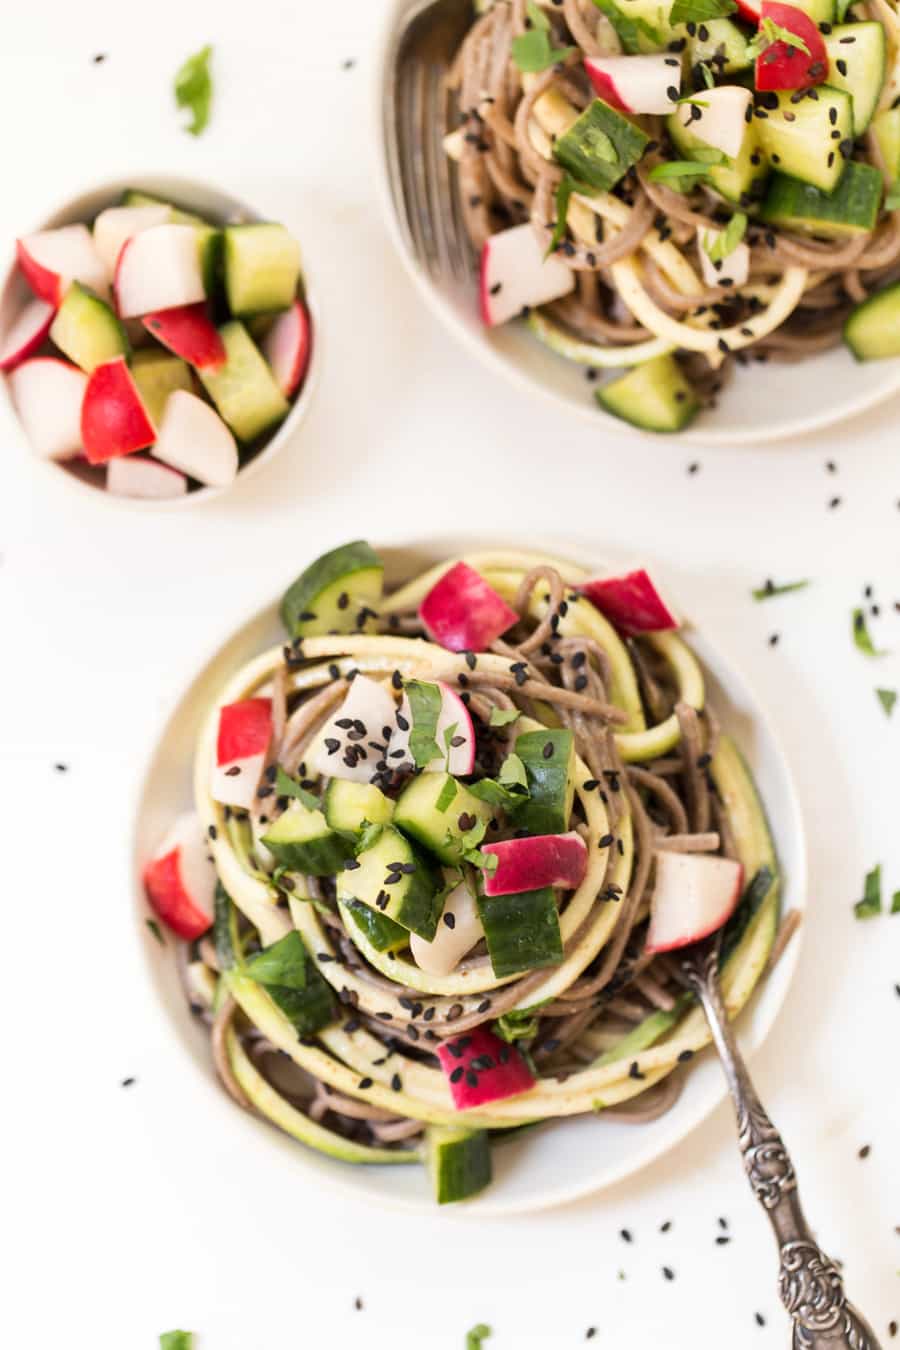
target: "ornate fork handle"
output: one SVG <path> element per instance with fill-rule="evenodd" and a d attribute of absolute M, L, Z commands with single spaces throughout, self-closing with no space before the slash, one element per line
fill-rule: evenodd
<path fill-rule="evenodd" d="M 784 1143 L 760 1101 L 739 1050 L 722 999 L 717 976 L 718 950 L 717 946 L 682 962 L 685 979 L 701 1000 L 727 1078 L 736 1113 L 739 1141 L 745 1169 L 754 1193 L 768 1215 L 779 1246 L 780 1260 L 779 1295 L 793 1322 L 793 1350 L 880 1350 L 874 1331 L 846 1299 L 840 1270 L 815 1242 L 801 1206 L 794 1167 Z"/>

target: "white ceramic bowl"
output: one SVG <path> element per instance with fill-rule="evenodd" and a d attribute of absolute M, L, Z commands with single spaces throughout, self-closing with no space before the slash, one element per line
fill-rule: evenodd
<path fill-rule="evenodd" d="M 89 466 L 83 460 L 61 461 L 44 460 L 31 449 L 11 400 L 8 382 L 0 372 L 1 410 L 21 451 L 57 477 L 61 476 L 77 490 L 102 497 L 115 504 L 142 510 L 181 508 L 220 496 L 270 462 L 285 447 L 307 414 L 318 382 L 322 356 L 322 323 L 318 302 L 304 261 L 305 301 L 310 312 L 313 340 L 309 364 L 300 394 L 292 403 L 288 415 L 256 453 L 239 470 L 234 482 L 224 487 L 202 487 L 175 499 L 149 500 L 119 496 L 104 490 L 102 470 Z M 118 204 L 125 189 L 136 188 L 221 223 L 272 219 L 231 194 L 201 182 L 170 175 L 138 174 L 131 178 L 101 184 L 70 199 L 31 229 L 23 228 L 22 234 L 92 220 L 100 211 Z M 14 260 L 7 272 L 0 293 L 0 332 L 5 332 L 11 320 L 32 295 Z"/>
<path fill-rule="evenodd" d="M 280 1151 L 286 1187 L 308 1175 L 345 1187 L 370 1202 L 412 1209 L 434 1208 L 428 1179 L 421 1168 L 355 1166 L 338 1162 L 299 1145 L 263 1120 L 241 1114 L 216 1083 L 206 1033 L 190 1015 L 175 969 L 171 944 L 163 948 L 147 936 L 144 922 L 147 912 L 140 874 L 177 812 L 190 807 L 192 762 L 198 730 L 226 681 L 243 664 L 283 637 L 274 602 L 256 613 L 217 648 L 184 693 L 162 731 L 139 792 L 133 842 L 132 901 L 153 984 L 161 1002 L 174 1052 L 186 1053 L 208 1083 L 210 1118 L 193 1121 L 199 1137 L 207 1136 L 220 1112 L 229 1111 L 246 1132 L 248 1167 L 256 1148 Z M 672 1110 L 655 1122 L 635 1128 L 604 1117 L 577 1117 L 550 1124 L 494 1149 L 494 1182 L 484 1195 L 452 1212 L 480 1215 L 533 1211 L 589 1194 L 628 1176 L 679 1143 L 725 1097 L 725 1081 L 717 1061 L 707 1052 L 692 1065 L 680 1099 Z M 689 633 L 690 641 L 706 668 L 711 697 L 727 729 L 733 733 L 752 766 L 771 821 L 784 876 L 783 908 L 806 907 L 806 853 L 803 827 L 791 774 L 763 710 L 744 678 L 700 633 Z M 800 944 L 796 939 L 740 1016 L 741 1044 L 750 1052 L 759 1046 L 774 1023 L 794 973 Z M 455 538 L 402 549 L 382 549 L 388 584 L 395 584 L 443 557 L 473 549 L 474 541 Z M 680 595 L 682 612 L 690 612 L 690 595 Z"/>
<path fill-rule="evenodd" d="M 647 434 L 610 415 L 597 405 L 584 368 L 562 359 L 538 342 L 521 322 L 489 331 L 479 318 L 476 281 L 460 282 L 450 276 L 436 283 L 413 257 L 398 219 L 398 208 L 391 191 L 384 131 L 384 99 L 393 40 L 407 12 L 421 7 L 420 0 L 388 0 L 373 65 L 372 120 L 375 136 L 374 155 L 379 192 L 388 228 L 404 265 L 430 309 L 481 363 L 519 388 L 540 393 L 563 409 L 574 410 L 600 429 L 639 435 Z M 738 368 L 719 398 L 715 409 L 704 411 L 690 428 L 670 439 L 708 446 L 751 446 L 798 437 L 862 413 L 900 391 L 900 359 L 857 363 L 843 345 L 799 363 L 775 362 Z"/>

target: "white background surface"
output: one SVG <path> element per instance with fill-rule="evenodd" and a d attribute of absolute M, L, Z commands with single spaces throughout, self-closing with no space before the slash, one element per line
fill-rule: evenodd
<path fill-rule="evenodd" d="M 883 1336 L 900 1311 L 899 1050 L 900 916 L 858 924 L 851 915 L 866 869 L 881 860 L 888 892 L 900 888 L 900 707 L 887 722 L 872 690 L 900 686 L 898 656 L 867 662 L 850 641 L 850 610 L 870 583 L 885 612 L 874 628 L 879 645 L 900 651 L 900 470 L 895 407 L 797 446 L 729 454 L 609 435 L 513 395 L 480 372 L 426 317 L 387 242 L 369 182 L 367 61 L 379 3 L 158 3 L 143 9 L 90 0 L 80 5 L 21 9 L 4 46 L 2 100 L 19 130 L 4 140 L 3 249 L 61 198 L 103 177 L 165 169 L 215 180 L 299 230 L 326 314 L 326 370 L 313 415 L 280 461 L 221 501 L 190 513 L 142 515 L 76 493 L 24 457 L 9 422 L 0 424 L 0 732 L 4 837 L 4 1238 L 4 1341 L 11 1345 L 99 1350 L 150 1350 L 167 1327 L 194 1328 L 201 1350 L 290 1350 L 316 1346 L 462 1350 L 466 1328 L 482 1319 L 495 1327 L 489 1350 L 565 1350 L 597 1326 L 596 1346 L 786 1346 L 770 1236 L 740 1173 L 729 1110 L 723 1107 L 671 1156 L 599 1197 L 549 1214 L 506 1222 L 440 1213 L 427 1221 L 364 1209 L 345 1196 L 299 1184 L 278 1151 L 257 1148 L 238 1112 L 215 1113 L 169 1041 L 146 982 L 127 889 L 131 799 L 156 726 L 190 674 L 231 624 L 280 589 L 311 556 L 345 538 L 519 531 L 526 544 L 571 528 L 572 549 L 654 551 L 690 588 L 695 616 L 768 699 L 798 778 L 812 844 L 812 915 L 797 979 L 777 1029 L 753 1064 L 762 1093 L 796 1156 L 807 1206 L 827 1250 L 844 1260 L 850 1291 Z M 180 132 L 170 101 L 170 78 L 183 56 L 210 40 L 216 45 L 213 125 L 198 142 Z M 808 591 L 754 606 L 748 591 L 766 577 L 815 579 Z M 716 1247 L 717 1217 L 727 1217 L 732 1243 Z"/>

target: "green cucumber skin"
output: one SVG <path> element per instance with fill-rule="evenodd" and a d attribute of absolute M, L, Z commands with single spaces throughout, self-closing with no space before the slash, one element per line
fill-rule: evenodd
<path fill-rule="evenodd" d="M 407 946 L 409 942 L 409 931 L 382 913 L 359 900 L 349 900 L 341 902 L 356 925 L 375 949 L 379 951 L 397 951 Z"/>
<path fill-rule="evenodd" d="M 311 636 L 332 631 L 349 632 L 358 616 L 359 602 L 354 600 L 354 577 L 359 581 L 369 576 L 365 589 L 368 597 L 372 581 L 376 581 L 379 600 L 383 575 L 383 563 L 366 541 L 359 540 L 338 547 L 321 556 L 308 566 L 286 591 L 282 600 L 280 611 L 282 622 L 291 637 Z M 320 615 L 317 609 L 323 594 L 337 589 L 336 596 L 345 591 L 350 598 L 347 606 Z M 305 614 L 313 614 L 311 619 L 300 618 Z M 344 626 L 335 626 L 338 619 Z"/>
<path fill-rule="evenodd" d="M 219 970 L 224 971 L 231 969 L 239 962 L 240 951 L 237 934 L 237 909 L 221 883 L 217 881 L 214 896 L 214 908 L 213 939 Z"/>
<path fill-rule="evenodd" d="M 692 68 L 701 62 L 708 64 L 716 75 L 731 74 L 748 69 L 753 64 L 749 52 L 749 41 L 738 25 L 728 18 L 706 20 L 700 26 L 708 34 L 702 40 L 697 30 L 694 37 L 688 39 L 691 64 Z"/>
<path fill-rule="evenodd" d="M 457 864 L 461 859 L 464 849 L 461 830 L 458 823 L 460 815 L 471 815 L 478 821 L 489 822 L 494 818 L 492 806 L 468 792 L 463 784 L 456 782 L 457 792 L 445 812 L 439 812 L 434 805 L 450 775 L 443 773 L 421 773 L 414 778 L 401 793 L 395 805 L 394 822 L 398 828 L 434 853 L 439 860 L 449 865 Z"/>
<path fill-rule="evenodd" d="M 882 291 L 866 299 L 853 310 L 845 322 L 843 333 L 845 342 L 858 362 L 900 356 L 900 281 Z"/>
<path fill-rule="evenodd" d="M 366 824 L 389 824 L 393 818 L 394 803 L 375 786 L 335 778 L 330 781 L 324 797 L 323 808 L 326 821 L 330 828 L 352 840 L 357 840 Z"/>
<path fill-rule="evenodd" d="M 610 190 L 640 158 L 649 142 L 649 137 L 601 99 L 595 99 L 565 134 L 558 138 L 554 146 L 554 154 L 558 162 L 578 180 L 602 191 Z M 598 143 L 611 142 L 617 157 L 614 163 L 602 158 L 598 153 Z"/>
<path fill-rule="evenodd" d="M 334 1021 L 336 1016 L 336 1006 L 332 990 L 310 962 L 315 978 L 308 972 L 307 987 L 302 991 L 283 986 L 273 985 L 264 986 L 268 994 L 292 1024 L 299 1035 L 312 1035 Z"/>
<path fill-rule="evenodd" d="M 550 729 L 526 732 L 518 736 L 515 743 L 515 752 L 524 763 L 530 796 L 515 812 L 516 824 L 536 834 L 553 834 L 566 832 L 569 827 L 573 796 L 574 740 L 570 731 Z M 548 743 L 553 745 L 553 755 L 545 758 L 544 749 Z"/>
<path fill-rule="evenodd" d="M 827 194 L 808 184 L 781 174 L 773 175 L 766 200 L 760 214 L 763 221 L 790 229 L 831 238 L 840 238 L 873 231 L 877 220 L 882 196 L 883 182 L 881 174 L 874 166 L 850 161 L 834 192 Z"/>
<path fill-rule="evenodd" d="M 437 1204 L 455 1203 L 469 1198 L 484 1190 L 492 1180 L 492 1170 L 489 1135 L 487 1131 L 468 1131 L 446 1126 L 427 1126 L 425 1134 L 426 1165 L 431 1179 Z"/>
<path fill-rule="evenodd" d="M 344 901 L 357 899 L 427 941 L 433 941 L 444 900 L 442 880 L 432 862 L 391 824 L 385 827 L 375 844 L 357 855 L 358 868 L 345 870 L 341 873 L 338 888 L 338 898 Z M 415 865 L 415 872 L 401 875 L 398 882 L 386 886 L 391 862 L 411 863 Z M 383 910 L 377 904 L 378 894 L 383 891 L 390 897 Z"/>
<path fill-rule="evenodd" d="M 594 1061 L 594 1065 L 599 1067 L 626 1058 L 630 1058 L 653 1045 L 679 1022 L 683 1014 L 694 1001 L 694 995 L 687 994 L 680 997 L 671 1011 L 658 1010 L 650 1014 L 612 1047 Z"/>
<path fill-rule="evenodd" d="M 554 891 L 550 886 L 539 890 L 490 897 L 480 896 L 477 902 L 494 973 L 498 978 L 559 964 L 564 956 L 559 921 Z"/>
<path fill-rule="evenodd" d="M 51 326 L 49 335 L 54 344 L 88 375 L 99 365 L 121 356 L 128 358 L 130 347 L 124 328 L 109 305 L 89 288 L 76 281 L 70 286 Z"/>
<path fill-rule="evenodd" d="M 664 355 L 645 363 L 597 390 L 595 394 L 597 401 L 607 412 L 644 430 L 664 434 L 680 431 L 689 425 L 700 409 L 700 402 L 672 356 Z"/>
<path fill-rule="evenodd" d="M 254 441 L 284 419 L 290 406 L 275 383 L 270 368 L 241 321 L 233 320 L 222 325 L 218 330 L 226 352 L 226 361 L 218 368 L 204 367 L 196 372 L 220 415 L 239 440 L 246 444 Z"/>
<path fill-rule="evenodd" d="M 326 837 L 299 842 L 286 842 L 272 841 L 269 836 L 264 836 L 262 841 L 281 865 L 291 871 L 316 876 L 331 876 L 340 871 L 347 859 L 353 855 L 353 842 L 334 832 L 330 832 Z"/>

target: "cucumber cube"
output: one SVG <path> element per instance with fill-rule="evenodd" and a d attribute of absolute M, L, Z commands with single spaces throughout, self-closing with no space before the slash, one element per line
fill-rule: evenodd
<path fill-rule="evenodd" d="M 466 1199 L 480 1192 L 490 1183 L 492 1175 L 489 1136 L 487 1131 L 471 1131 L 459 1126 L 443 1126 L 431 1125 L 426 1128 L 425 1137 L 426 1166 L 432 1182 L 435 1198 L 439 1204 L 452 1203 Z"/>
<path fill-rule="evenodd" d="M 329 827 L 325 817 L 321 811 L 309 809 L 298 800 L 293 800 L 263 837 L 262 841 L 279 863 L 290 870 L 316 876 L 330 876 L 339 871 L 353 852 L 352 843 Z"/>
<path fill-rule="evenodd" d="M 341 834 L 354 839 L 360 836 L 366 824 L 388 824 L 393 816 L 394 804 L 377 786 L 333 777 L 329 783 L 324 800 L 324 812 L 326 821 L 331 828 Z"/>
<path fill-rule="evenodd" d="M 317 559 L 297 578 L 284 595 L 280 611 L 283 624 L 292 638 L 329 633 L 344 633 L 368 627 L 369 612 L 376 611 L 382 597 L 383 563 L 365 541 L 355 541 L 330 551 Z"/>
<path fill-rule="evenodd" d="M 537 890 L 490 897 L 480 896 L 477 902 L 494 974 L 500 978 L 556 964 L 563 960 L 563 950 L 559 919 L 554 890 L 550 886 Z"/>
<path fill-rule="evenodd" d="M 470 793 L 463 785 L 444 772 L 423 772 L 416 776 L 401 793 L 395 805 L 394 822 L 398 828 L 424 845 L 444 863 L 452 865 L 460 861 L 465 847 L 462 836 L 479 822 L 489 823 L 494 813 L 493 806 Z"/>
<path fill-rule="evenodd" d="M 610 413 L 645 430 L 661 433 L 677 432 L 687 426 L 699 410 L 700 404 L 693 390 L 675 360 L 668 354 L 642 364 L 596 391 L 597 401 Z"/>
<path fill-rule="evenodd" d="M 152 422 L 158 427 L 161 421 L 167 399 L 172 392 L 179 389 L 192 393 L 194 387 L 189 366 L 180 358 L 167 352 L 151 349 L 144 349 L 134 353 L 131 365 L 131 372 Z"/>
<path fill-rule="evenodd" d="M 226 352 L 226 360 L 220 367 L 197 370 L 198 375 L 221 416 L 237 437 L 244 442 L 252 441 L 283 419 L 289 410 L 289 404 L 278 389 L 268 365 L 241 322 L 235 320 L 224 324 L 219 330 Z"/>
<path fill-rule="evenodd" d="M 844 238 L 873 231 L 876 223 L 882 198 L 883 182 L 880 172 L 872 165 L 849 161 L 835 192 L 827 194 L 808 184 L 779 174 L 773 176 L 761 213 L 761 220 L 792 231 L 829 238 Z"/>
<path fill-rule="evenodd" d="M 444 891 L 441 876 L 429 859 L 422 854 L 393 826 L 387 825 L 372 845 L 362 850 L 350 867 L 341 872 L 338 878 L 338 900 L 343 901 L 358 900 L 430 942 L 434 937 L 443 904 Z"/>
<path fill-rule="evenodd" d="M 124 328 L 109 306 L 90 289 L 75 280 L 70 286 L 50 328 L 50 338 L 59 349 L 84 371 L 90 373 L 99 365 L 118 357 L 128 355 L 129 345 Z"/>
<path fill-rule="evenodd" d="M 835 189 L 844 171 L 853 143 L 852 101 L 847 93 L 823 84 L 815 88 L 816 99 L 803 98 L 795 102 L 792 93 L 784 92 L 775 95 L 778 107 L 765 109 L 766 117 L 756 119 L 763 148 L 771 164 L 782 173 L 809 183 L 827 193 Z"/>
<path fill-rule="evenodd" d="M 265 223 L 229 226 L 225 228 L 223 258 L 226 295 L 231 314 L 241 316 L 288 309 L 295 299 L 301 264 L 299 244 L 283 225 Z"/>
<path fill-rule="evenodd" d="M 555 141 L 554 152 L 557 161 L 578 180 L 604 192 L 612 188 L 641 157 L 650 138 L 626 117 L 600 99 L 595 99 L 568 130 Z"/>
<path fill-rule="evenodd" d="M 573 736 L 570 730 L 544 729 L 521 734 L 516 738 L 515 751 L 525 766 L 529 797 L 515 812 L 516 823 L 534 834 L 550 834 L 563 833 L 568 831 L 574 797 L 574 771 L 575 753 Z"/>

